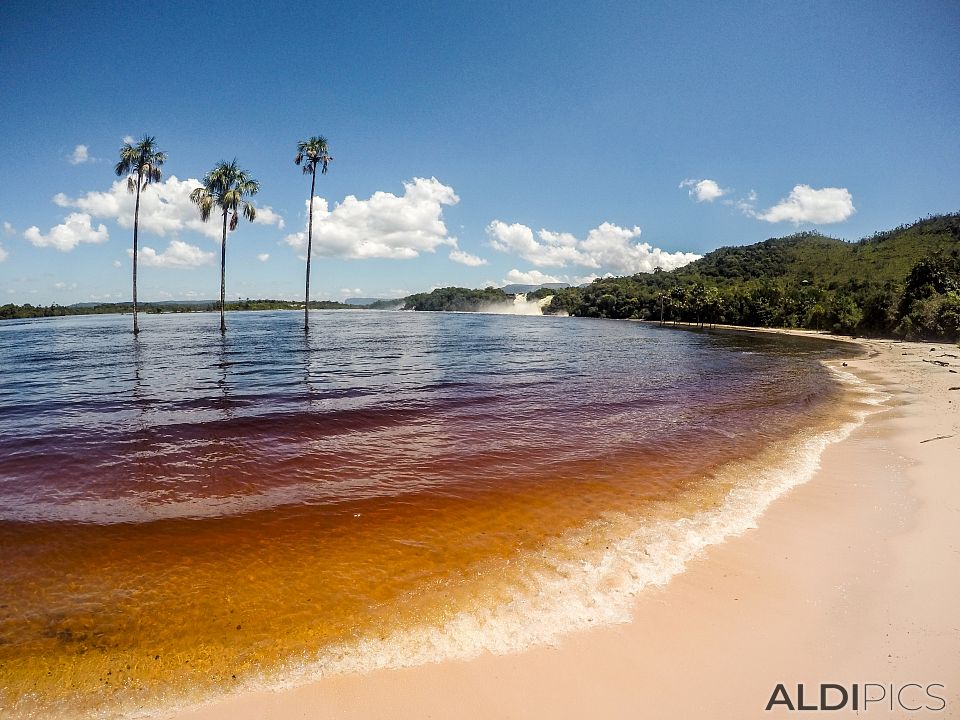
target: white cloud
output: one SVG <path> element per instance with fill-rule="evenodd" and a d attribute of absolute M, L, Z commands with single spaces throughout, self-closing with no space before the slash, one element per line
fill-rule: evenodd
<path fill-rule="evenodd" d="M 1 245 L 0 247 L 0 263 L 4 262 L 9 256 L 9 254 Z"/>
<path fill-rule="evenodd" d="M 591 262 L 577 250 L 577 239 L 569 233 L 556 233 L 542 229 L 538 232 L 539 242 L 534 236 L 532 229 L 519 223 L 507 224 L 499 220 L 493 220 L 486 229 L 492 247 L 499 251 L 517 255 L 538 266 L 564 267 L 569 264 L 585 265 Z"/>
<path fill-rule="evenodd" d="M 78 286 L 76 282 L 68 283 L 61 281 L 54 284 L 54 288 L 60 290 L 66 289 L 73 290 L 77 288 Z"/>
<path fill-rule="evenodd" d="M 112 264 L 114 268 L 119 268 L 123 265 L 122 264 L 119 260 L 114 260 Z M 130 252 L 130 255 L 132 255 L 132 252 Z"/>
<path fill-rule="evenodd" d="M 734 207 L 739 210 L 745 215 L 752 217 L 756 217 L 756 210 L 755 208 L 758 197 L 757 193 L 751 189 L 747 195 L 736 200 L 730 198 L 722 202 L 725 204 Z"/>
<path fill-rule="evenodd" d="M 554 276 L 545 274 L 538 270 L 534 269 L 526 272 L 515 269 L 511 269 L 507 274 L 505 279 L 502 284 L 532 284 L 555 283 L 565 282 L 564 280 Z"/>
<path fill-rule="evenodd" d="M 285 225 L 284 218 L 277 213 L 269 206 L 257 207 L 254 224 L 271 225 L 276 225 L 278 229 L 284 229 Z"/>
<path fill-rule="evenodd" d="M 579 246 L 594 261 L 589 267 L 606 268 L 615 272 L 627 273 L 652 272 L 658 267 L 668 271 L 687 264 L 699 258 L 698 254 L 679 252 L 671 253 L 644 243 L 633 242 L 641 233 L 640 227 L 635 226 L 631 229 L 622 228 L 610 223 L 604 223 L 589 232 L 587 238 Z"/>
<path fill-rule="evenodd" d="M 135 140 L 132 135 L 127 135 L 123 136 L 122 141 L 127 144 L 133 144 Z"/>
<path fill-rule="evenodd" d="M 145 246 L 138 251 L 138 260 L 141 265 L 152 267 L 182 269 L 192 269 L 212 261 L 215 253 L 203 251 L 199 247 L 191 245 L 179 240 L 172 240 L 164 251 L 159 253 L 152 248 Z M 127 254 L 132 257 L 133 253 L 132 249 L 128 249 Z"/>
<path fill-rule="evenodd" d="M 681 188 L 688 188 L 688 194 L 698 202 L 711 202 L 727 194 L 730 190 L 722 188 L 716 181 L 709 179 L 697 179 L 689 178 L 682 181 L 679 186 Z"/>
<path fill-rule="evenodd" d="M 485 265 L 489 262 L 487 260 L 459 249 L 450 251 L 449 255 L 449 259 L 454 262 L 473 267 Z"/>
<path fill-rule="evenodd" d="M 495 219 L 487 228 L 491 246 L 500 251 L 516 254 L 537 266 L 563 267 L 571 265 L 631 274 L 642 272 L 651 272 L 658 266 L 666 270 L 677 268 L 699 258 L 696 254 L 679 252 L 671 253 L 644 243 L 635 242 L 641 233 L 640 227 L 624 228 L 605 222 L 588 232 L 586 239 L 580 240 L 568 233 L 558 233 L 542 229 L 535 236 L 530 228 L 521 224 L 508 225 Z"/>
<path fill-rule="evenodd" d="M 415 178 L 403 184 L 405 193 L 400 197 L 388 192 L 378 191 L 365 201 L 350 195 L 329 211 L 327 200 L 320 197 L 313 197 L 314 218 L 313 239 L 313 255 L 356 259 L 373 258 L 406 259 L 416 257 L 422 252 L 434 252 L 438 246 L 446 245 L 456 248 L 457 239 L 449 234 L 442 218 L 443 206 L 455 205 L 459 200 L 452 187 L 445 186 L 436 179 Z M 285 242 L 302 254 L 306 252 L 307 234 L 305 230 L 285 237 Z"/>
<path fill-rule="evenodd" d="M 339 292 L 345 296 L 359 296 L 363 294 L 362 289 L 358 288 L 341 288 Z"/>
<path fill-rule="evenodd" d="M 747 212 L 758 219 L 773 223 L 787 221 L 797 224 L 806 222 L 827 224 L 845 221 L 855 212 L 851 193 L 845 188 L 829 188 L 815 189 L 805 183 L 794 186 L 788 197 L 763 212 Z"/>
<path fill-rule="evenodd" d="M 37 226 L 32 226 L 23 233 L 24 237 L 36 247 L 53 247 L 62 252 L 69 252 L 82 243 L 98 244 L 108 241 L 108 230 L 102 223 L 95 230 L 91 224 L 91 216 L 86 213 L 71 213 L 66 217 L 64 223 L 52 227 L 46 236 L 42 234 Z"/>
<path fill-rule="evenodd" d="M 221 239 L 222 227 L 213 217 L 208 223 L 201 221 L 197 207 L 190 199 L 190 193 L 202 184 L 196 179 L 179 180 L 176 176 L 171 176 L 162 182 L 150 184 L 141 191 L 140 229 L 163 237 L 185 230 L 192 230 L 215 240 Z M 128 192 L 126 179 L 118 179 L 106 192 L 94 191 L 73 199 L 60 192 L 52 200 L 59 206 L 79 209 L 94 217 L 112 219 L 125 228 L 132 228 L 135 208 L 135 195 Z M 275 217 L 274 213 L 268 209 L 268 217 Z"/>
<path fill-rule="evenodd" d="M 261 253 L 257 255 L 257 257 L 258 261 L 263 262 L 264 262 L 268 261 L 270 257 L 270 253 Z"/>
<path fill-rule="evenodd" d="M 3 225 L 3 232 L 6 237 L 12 237 L 16 235 L 16 231 L 12 224 L 4 220 Z"/>
<path fill-rule="evenodd" d="M 76 165 L 85 163 L 92 159 L 89 157 L 88 146 L 83 144 L 78 144 L 68 158 L 68 160 L 72 165 Z"/>

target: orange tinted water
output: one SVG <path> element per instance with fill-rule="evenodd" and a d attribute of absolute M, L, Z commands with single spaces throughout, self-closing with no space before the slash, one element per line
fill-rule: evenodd
<path fill-rule="evenodd" d="M 680 517 L 721 501 L 729 486 L 713 482 L 718 472 L 807 427 L 835 424 L 838 392 L 816 360 L 822 350 L 799 345 L 778 349 L 761 341 L 665 333 L 631 324 L 565 320 L 349 313 L 325 316 L 324 334 L 305 343 L 285 314 L 244 316 L 233 340 L 222 346 L 197 317 L 165 318 L 153 328 L 155 338 L 125 358 L 129 338 L 108 319 L 20 327 L 20 353 L 7 361 L 5 410 L 18 407 L 4 429 L 0 518 L 3 582 L 0 592 L 0 706 L 15 714 L 110 714 L 183 702 L 286 675 L 302 664 L 340 666 L 336 661 L 411 628 L 442 629 L 454 619 L 510 602 L 520 592 L 537 594 L 536 573 L 557 567 L 557 552 L 575 562 L 630 528 L 668 512 Z M 67 348 L 40 372 L 30 348 L 43 353 L 54 343 Z M 97 376 L 93 363 L 114 343 L 113 366 Z M 196 342 L 196 360 L 184 366 L 180 349 L 186 336 Z"/>

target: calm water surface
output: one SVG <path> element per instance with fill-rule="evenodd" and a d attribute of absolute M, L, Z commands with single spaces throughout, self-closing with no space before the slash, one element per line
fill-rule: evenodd
<path fill-rule="evenodd" d="M 658 513 L 690 513 L 722 499 L 715 473 L 810 425 L 828 423 L 840 391 L 819 361 L 839 351 L 830 343 L 664 330 L 635 323 L 551 317 L 343 311 L 316 313 L 306 336 L 297 312 L 233 313 L 224 338 L 210 314 L 145 316 L 139 340 L 131 337 L 129 316 L 98 316 L 0 323 L 0 708 L 14 715 L 106 716 L 191 701 L 294 673 L 305 666 L 363 668 L 370 653 L 393 653 L 373 665 L 429 659 L 432 646 L 389 645 L 389 639 L 447 632 L 454 622 L 546 592 L 539 578 L 564 576 L 560 557 L 575 562 L 628 519 L 637 526 Z"/>

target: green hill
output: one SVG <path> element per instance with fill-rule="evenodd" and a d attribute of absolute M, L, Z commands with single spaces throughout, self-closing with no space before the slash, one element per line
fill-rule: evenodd
<path fill-rule="evenodd" d="M 916 263 L 932 254 L 941 253 L 956 247 L 960 236 L 960 214 L 930 218 L 852 243 L 814 233 L 800 233 L 747 246 L 721 248 L 677 271 L 674 275 L 723 285 L 758 278 L 783 278 L 806 281 L 829 287 L 838 287 L 853 277 L 868 278 L 877 281 L 903 281 Z"/>
<path fill-rule="evenodd" d="M 814 233 L 800 233 L 745 246 L 721 248 L 678 270 L 598 280 L 586 287 L 559 290 L 547 311 L 599 317 L 659 319 L 662 299 L 664 319 L 691 322 L 718 322 L 758 326 L 800 327 L 866 334 L 890 334 L 899 336 L 956 339 L 960 322 L 960 213 L 931 217 L 852 243 Z"/>

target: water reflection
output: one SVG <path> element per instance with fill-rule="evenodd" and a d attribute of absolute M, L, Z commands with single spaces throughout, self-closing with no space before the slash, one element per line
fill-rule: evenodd
<path fill-rule="evenodd" d="M 775 435 L 797 407 L 821 397 L 825 387 L 817 362 L 822 345 L 665 331 L 633 324 L 567 318 L 352 312 L 316 313 L 309 333 L 303 333 L 296 313 L 238 313 L 227 336 L 211 333 L 206 315 L 150 315 L 138 339 L 127 332 L 123 317 L 97 316 L 1 327 L 0 362 L 0 518 L 74 517 L 71 503 L 83 498 L 84 510 L 123 497 L 156 513 L 158 501 L 204 514 L 203 499 L 226 497 L 248 496 L 235 507 L 266 507 L 272 502 L 316 502 L 330 499 L 456 484 L 502 482 L 520 468 L 534 476 L 566 463 L 618 453 L 638 454 L 687 432 L 713 437 L 721 417 L 727 442 L 754 430 L 758 416 L 769 415 L 769 432 Z M 485 475 L 490 461 L 503 463 L 502 472 Z M 483 470 L 475 473 L 463 459 L 472 457 Z"/>

